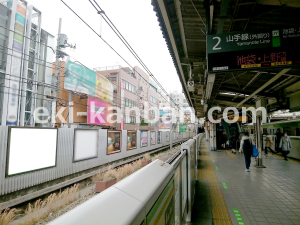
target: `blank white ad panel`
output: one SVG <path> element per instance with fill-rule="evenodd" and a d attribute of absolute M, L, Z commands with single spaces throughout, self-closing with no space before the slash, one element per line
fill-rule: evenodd
<path fill-rule="evenodd" d="M 74 162 L 93 158 L 96 158 L 98 155 L 97 147 L 98 143 L 98 130 L 79 130 L 75 129 L 75 134 L 74 139 L 75 137 L 74 144 Z"/>
<path fill-rule="evenodd" d="M 55 166 L 56 162 L 57 133 L 57 129 L 50 129 L 28 128 L 10 128 L 10 136 L 8 154 L 8 168 L 7 175 L 12 175 L 26 172 L 40 169 Z"/>

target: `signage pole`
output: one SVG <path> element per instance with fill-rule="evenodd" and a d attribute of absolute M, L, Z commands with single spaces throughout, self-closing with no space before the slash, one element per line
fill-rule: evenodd
<path fill-rule="evenodd" d="M 56 57 L 55 69 L 55 73 L 53 78 L 52 76 L 53 91 L 53 95 L 55 103 L 53 108 L 52 109 L 55 114 L 56 114 L 57 102 L 57 92 L 56 88 L 58 81 L 58 71 L 59 65 L 58 67 L 59 61 L 59 56 L 58 51 L 60 50 L 59 43 L 59 39 L 61 32 L 61 28 L 62 20 L 63 19 L 59 18 L 59 25 L 57 39 Z M 56 118 L 55 120 L 51 122 L 55 124 L 52 124 L 52 127 L 55 127 Z"/>
<path fill-rule="evenodd" d="M 257 147 L 259 151 L 259 155 L 257 159 L 256 166 L 258 168 L 267 168 L 263 165 L 262 158 L 262 140 L 261 123 L 261 118 L 259 117 L 257 117 L 256 122 L 256 139 Z"/>

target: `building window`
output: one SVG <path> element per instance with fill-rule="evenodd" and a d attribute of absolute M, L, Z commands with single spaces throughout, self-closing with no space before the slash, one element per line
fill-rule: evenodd
<path fill-rule="evenodd" d="M 112 81 L 116 81 L 116 77 L 107 77 L 108 80 Z"/>
<path fill-rule="evenodd" d="M 147 84 L 148 83 L 141 75 L 140 78 L 141 79 L 143 83 Z"/>
<path fill-rule="evenodd" d="M 136 87 L 130 83 L 124 80 L 123 80 L 125 85 L 125 89 L 133 93 L 136 93 Z"/>
<path fill-rule="evenodd" d="M 154 123 L 150 123 L 150 126 L 157 127 L 158 127 L 158 122 Z"/>
<path fill-rule="evenodd" d="M 129 116 L 125 115 L 124 118 L 124 123 L 127 124 L 135 124 L 136 122 L 136 118 L 133 116 Z"/>
<path fill-rule="evenodd" d="M 150 84 L 149 87 L 151 90 L 157 93 L 157 88 Z"/>
<path fill-rule="evenodd" d="M 150 110 L 150 115 L 154 115 L 155 117 L 155 110 Z"/>
<path fill-rule="evenodd" d="M 128 73 L 128 74 L 132 76 L 132 77 L 136 79 L 136 77 L 133 71 L 131 70 L 130 70 L 126 72 Z"/>
<path fill-rule="evenodd" d="M 124 106 L 127 107 L 131 107 L 129 108 L 136 107 L 136 102 L 130 99 L 126 98 L 124 98 Z"/>
<path fill-rule="evenodd" d="M 158 100 L 152 96 L 150 96 L 150 102 L 155 103 L 153 104 L 158 104 Z"/>

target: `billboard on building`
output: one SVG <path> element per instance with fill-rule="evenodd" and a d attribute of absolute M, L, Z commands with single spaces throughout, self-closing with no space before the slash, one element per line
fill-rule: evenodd
<path fill-rule="evenodd" d="M 113 126 L 113 124 L 108 122 L 107 117 L 109 115 L 108 110 L 112 105 L 109 103 L 104 101 L 104 100 L 92 97 L 89 97 L 88 100 L 87 119 L 87 124 L 100 125 Z"/>
<path fill-rule="evenodd" d="M 16 5 L 16 12 L 14 20 L 14 33 L 10 32 L 9 31 L 9 35 L 13 35 L 12 50 L 11 65 L 7 66 L 8 74 L 12 76 L 9 83 L 8 94 L 8 103 L 7 114 L 6 125 L 17 125 L 18 108 L 19 90 L 19 86 L 21 73 L 22 57 L 23 53 L 24 37 L 26 14 L 27 7 L 26 3 L 23 3 L 19 1 Z M 14 7 L 14 4 L 11 5 Z M 9 63 L 6 64 L 9 65 Z"/>
<path fill-rule="evenodd" d="M 69 61 L 66 63 L 64 87 L 65 89 L 82 93 L 95 97 L 109 103 L 113 103 L 113 84 L 102 75 L 93 71 L 82 65 Z"/>

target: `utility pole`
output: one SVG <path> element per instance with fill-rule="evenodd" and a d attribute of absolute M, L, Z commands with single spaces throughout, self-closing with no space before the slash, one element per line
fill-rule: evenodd
<path fill-rule="evenodd" d="M 71 128 L 71 124 L 73 121 L 73 117 L 72 104 L 73 106 L 72 97 L 72 91 L 69 91 L 69 101 L 68 108 L 69 112 L 68 119 L 68 128 Z"/>
<path fill-rule="evenodd" d="M 137 91 L 138 95 L 137 93 L 138 99 L 138 103 L 137 103 L 139 111 L 139 114 L 138 116 L 141 117 L 141 113 L 140 112 L 141 112 L 140 107 L 140 82 L 141 76 L 137 73 L 138 84 Z M 141 129 L 140 128 L 140 123 L 137 123 L 137 130 Z M 140 121 L 140 118 L 139 119 Z"/>
<path fill-rule="evenodd" d="M 55 75 L 52 77 L 53 91 L 53 95 L 55 103 L 53 108 L 52 106 L 52 110 L 54 111 L 54 116 L 55 114 L 54 120 L 52 120 L 52 122 L 51 126 L 54 127 L 55 127 L 56 120 L 56 116 L 57 98 L 57 93 L 56 86 L 58 82 L 58 75 L 59 65 L 58 67 L 59 61 L 59 54 L 58 54 L 60 49 L 59 42 L 60 35 L 61 33 L 61 28 L 62 20 L 63 19 L 59 18 L 59 24 L 57 40 L 56 55 L 55 71 Z M 70 111 L 69 112 L 70 114 Z"/>

